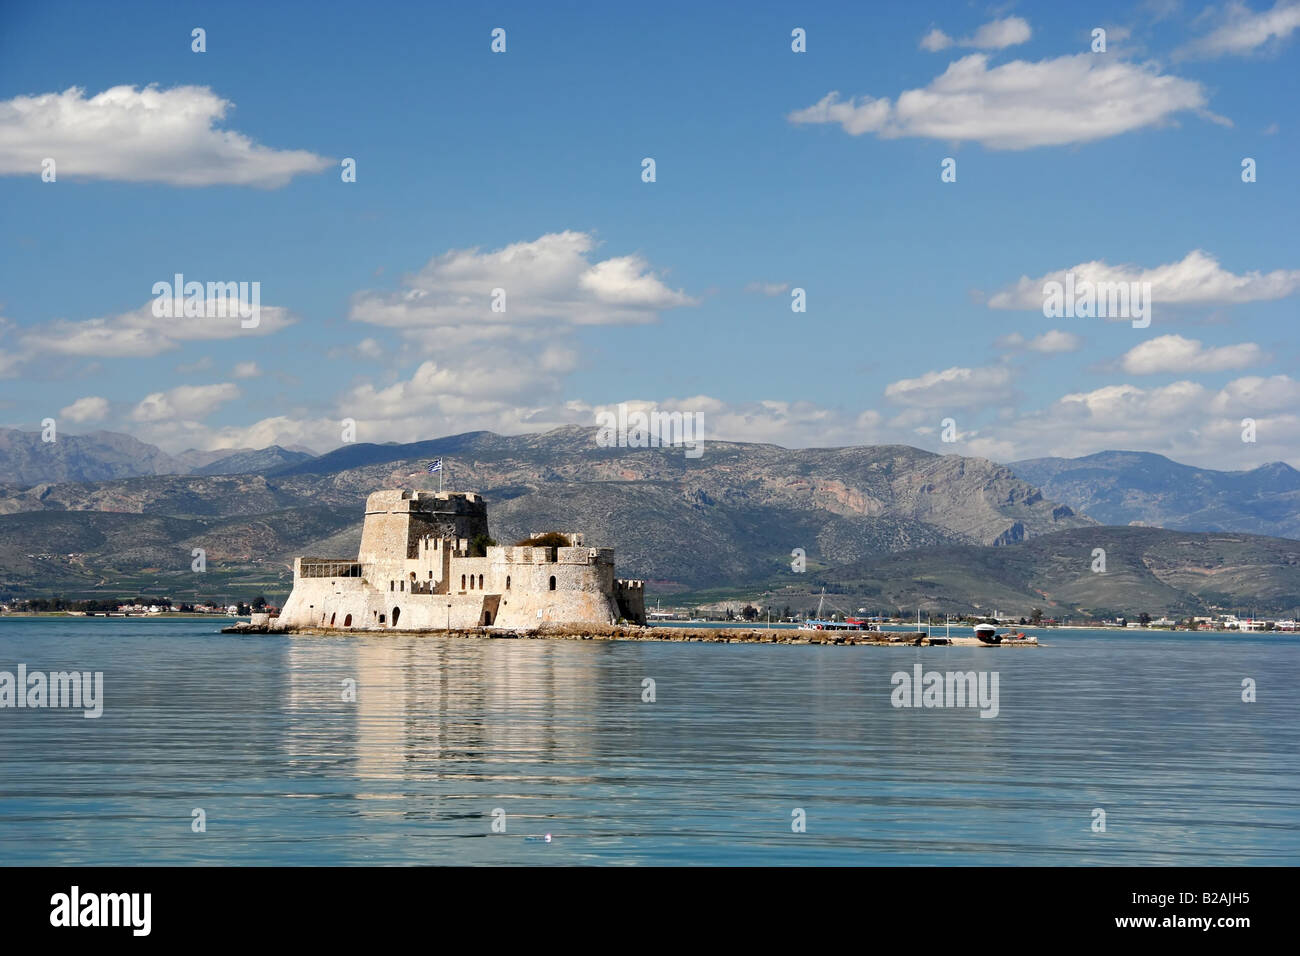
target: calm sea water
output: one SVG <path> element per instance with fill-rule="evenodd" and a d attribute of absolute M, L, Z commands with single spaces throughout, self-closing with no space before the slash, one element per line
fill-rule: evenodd
<path fill-rule="evenodd" d="M 66 710 L 0 710 L 0 861 L 6 864 L 1236 864 L 1300 862 L 1300 639 L 1285 637 L 1039 631 L 1051 646 L 1038 649 L 831 647 L 483 640 L 395 637 L 336 638 L 220 635 L 213 621 L 0 620 L 0 669 L 103 671 L 105 712 L 95 721 Z M 891 706 L 891 674 L 921 662 L 927 670 L 997 670 L 1000 715 L 984 720 L 975 709 L 904 709 Z M 1242 702 L 1242 679 L 1257 682 L 1257 702 Z M 1106 833 L 1092 832 L 1094 807 L 1106 810 Z M 190 828 L 195 807 L 206 812 L 206 833 Z M 806 813 L 806 833 L 791 832 L 794 809 Z M 642 702 L 644 678 L 655 680 L 655 703 Z M 506 833 L 491 831 L 496 809 L 505 811 Z M 348 679 L 356 681 L 356 702 L 342 699 Z"/>

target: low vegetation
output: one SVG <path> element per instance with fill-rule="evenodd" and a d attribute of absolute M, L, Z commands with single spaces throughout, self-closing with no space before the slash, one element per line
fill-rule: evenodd
<path fill-rule="evenodd" d="M 569 539 L 563 534 L 558 532 L 548 532 L 543 534 L 533 536 L 516 542 L 516 546 L 547 547 L 570 547 Z"/>

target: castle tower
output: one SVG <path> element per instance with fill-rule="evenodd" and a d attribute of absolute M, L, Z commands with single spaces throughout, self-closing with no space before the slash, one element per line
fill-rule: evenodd
<path fill-rule="evenodd" d="M 486 502 L 475 493 L 389 490 L 375 492 L 368 497 L 358 560 L 363 563 L 381 565 L 398 559 L 418 557 L 419 541 L 426 536 L 454 540 L 460 538 L 469 540 L 488 533 Z"/>

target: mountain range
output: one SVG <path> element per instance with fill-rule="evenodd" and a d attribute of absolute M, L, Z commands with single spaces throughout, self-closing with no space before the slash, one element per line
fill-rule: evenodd
<path fill-rule="evenodd" d="M 157 447 L 121 433 L 98 431 L 82 435 L 55 433 L 55 441 L 44 441 L 40 431 L 27 432 L 11 428 L 0 428 L 0 484 L 25 486 L 62 482 L 88 482 L 144 476 L 198 473 L 203 474 L 230 474 L 268 469 L 296 463 L 316 456 L 308 449 L 298 447 L 290 449 L 274 445 L 264 449 L 233 448 L 208 451 L 191 449 L 176 455 L 169 455 Z"/>
<path fill-rule="evenodd" d="M 1044 495 L 1087 514 L 1105 524 L 1139 524 L 1178 530 L 1229 531 L 1300 538 L 1300 472 L 1280 461 L 1244 471 L 1216 471 L 1179 464 L 1157 454 L 1125 451 L 1107 451 L 1079 458 L 1041 458 L 1012 463 L 1009 467 L 1020 477 L 1039 488 Z"/>
<path fill-rule="evenodd" d="M 547 529 L 583 530 L 591 543 L 616 547 L 620 575 L 644 577 L 650 596 L 822 586 L 902 605 L 930 599 L 966 608 L 1002 595 L 1006 607 L 1164 611 L 1268 601 L 1285 608 L 1300 591 L 1297 567 L 1286 558 L 1300 543 L 1248 537 L 1272 513 L 1272 532 L 1295 527 L 1295 509 L 1286 506 L 1296 472 L 1282 464 L 1234 474 L 1191 469 L 1159 457 L 1117 452 L 1081 459 L 1042 459 L 1010 465 L 896 445 L 808 449 L 713 441 L 698 460 L 670 448 L 608 448 L 597 446 L 594 429 L 574 427 L 512 437 L 476 432 L 408 444 L 350 444 L 318 457 L 298 448 L 231 449 L 207 461 L 187 460 L 113 433 L 59 437 L 58 453 L 0 434 L 0 596 L 166 593 L 174 598 L 285 593 L 294 555 L 353 557 L 357 550 L 365 496 L 379 487 L 437 487 L 424 463 L 442 456 L 447 489 L 480 491 L 489 502 L 492 533 L 505 542 Z M 1114 575 L 1073 579 L 1097 546 L 1116 550 Z M 1154 521 L 1193 523 L 1175 536 L 1138 525 Z M 192 553 L 203 548 L 207 571 L 191 572 Z M 807 571 L 799 578 L 789 577 L 801 552 Z M 1216 523 L 1194 528 L 1197 513 Z M 1093 472 L 1105 478 L 1089 496 Z M 187 473 L 157 473 L 186 465 Z"/>

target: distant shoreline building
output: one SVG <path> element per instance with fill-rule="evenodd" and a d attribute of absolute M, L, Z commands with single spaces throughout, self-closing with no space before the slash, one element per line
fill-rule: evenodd
<path fill-rule="evenodd" d="M 470 555 L 474 543 L 488 538 L 487 506 L 475 493 L 383 490 L 368 496 L 358 559 L 299 557 L 294 562 L 294 587 L 274 625 L 275 629 L 308 628 L 423 631 L 485 627 L 530 631 L 545 623 L 645 623 L 643 581 L 615 579 L 613 549 L 585 547 L 581 533 L 559 533 L 568 545 L 487 545 L 480 556 Z"/>

